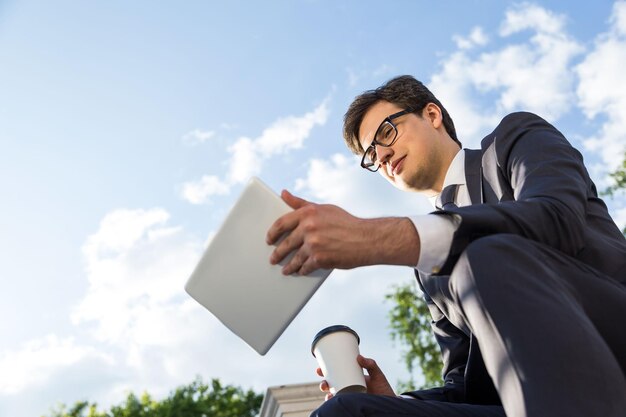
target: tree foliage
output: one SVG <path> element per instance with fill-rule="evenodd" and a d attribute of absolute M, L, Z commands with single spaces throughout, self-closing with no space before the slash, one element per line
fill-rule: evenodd
<path fill-rule="evenodd" d="M 62 404 L 52 411 L 49 417 L 253 417 L 258 414 L 263 396 L 251 390 L 245 391 L 241 388 L 229 385 L 223 386 L 218 379 L 212 379 L 208 385 L 204 383 L 199 377 L 191 383 L 180 387 L 163 400 L 153 399 L 150 394 L 144 392 L 139 398 L 133 393 L 129 393 L 125 401 L 118 405 L 114 405 L 107 411 L 99 411 L 96 402 L 80 401 L 70 407 Z"/>
<path fill-rule="evenodd" d="M 608 187 L 603 193 L 609 195 L 613 196 L 616 191 L 622 190 L 626 190 L 626 152 L 621 166 L 617 168 L 614 172 L 610 173 L 609 176 L 614 180 L 614 184 Z"/>
<path fill-rule="evenodd" d="M 623 161 L 620 167 L 619 167 L 613 172 L 608 175 L 613 179 L 613 184 L 605 189 L 602 194 L 607 195 L 612 197 L 618 192 L 622 192 L 626 191 L 626 154 L 625 152 Z M 622 231 L 626 236 L 626 227 Z"/>
<path fill-rule="evenodd" d="M 431 330 L 431 317 L 426 304 L 415 282 L 409 284 L 393 287 L 391 292 L 384 297 L 394 303 L 394 307 L 390 310 L 389 315 L 392 339 L 401 343 L 407 349 L 401 354 L 411 376 L 409 381 L 400 382 L 398 389 L 404 391 L 416 389 L 415 371 L 420 370 L 424 377 L 424 382 L 419 388 L 431 387 L 442 384 L 441 372 L 442 368 L 441 356 L 439 347 L 435 340 Z"/>

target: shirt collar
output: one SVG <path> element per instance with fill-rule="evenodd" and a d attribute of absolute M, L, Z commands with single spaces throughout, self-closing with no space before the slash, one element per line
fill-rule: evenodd
<path fill-rule="evenodd" d="M 450 164 L 445 177 L 442 189 L 449 185 L 455 184 L 464 185 L 466 184 L 465 173 L 465 153 L 462 148 L 455 156 Z M 429 197 L 431 204 L 435 207 L 440 194 Z"/>

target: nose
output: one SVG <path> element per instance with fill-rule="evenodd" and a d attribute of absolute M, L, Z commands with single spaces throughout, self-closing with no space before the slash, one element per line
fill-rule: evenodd
<path fill-rule="evenodd" d="M 380 166 L 384 168 L 383 166 L 388 162 L 389 162 L 394 153 L 392 147 L 386 147 L 378 145 L 376 145 L 376 152 L 377 156 Z"/>

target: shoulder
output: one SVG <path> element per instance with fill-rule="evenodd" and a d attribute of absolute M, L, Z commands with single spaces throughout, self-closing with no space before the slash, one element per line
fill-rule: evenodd
<path fill-rule="evenodd" d="M 545 120 L 536 114 L 529 112 L 519 111 L 521 112 L 516 112 L 510 113 L 503 117 L 503 118 L 498 126 L 505 125 L 511 123 L 518 123 L 531 122 L 531 121 L 547 123 Z"/>
<path fill-rule="evenodd" d="M 551 129 L 556 130 L 556 128 L 544 119 L 536 114 L 528 112 L 515 112 L 507 115 L 503 118 L 494 131 L 500 133 L 509 133 L 512 131 L 525 131 L 533 129 Z"/>
<path fill-rule="evenodd" d="M 481 147 L 484 151 L 491 146 L 496 145 L 499 149 L 510 147 L 522 137 L 532 132 L 541 133 L 548 133 L 552 136 L 558 136 L 560 139 L 565 140 L 562 134 L 551 124 L 541 117 L 533 113 L 527 112 L 515 112 L 505 116 L 491 133 L 484 138 L 481 143 Z"/>

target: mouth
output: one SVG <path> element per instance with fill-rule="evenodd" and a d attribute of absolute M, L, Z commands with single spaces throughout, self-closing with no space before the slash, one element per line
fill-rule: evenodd
<path fill-rule="evenodd" d="M 404 160 L 406 157 L 406 155 L 402 157 L 391 163 L 392 175 L 395 176 L 400 173 L 401 170 L 403 165 Z"/>

